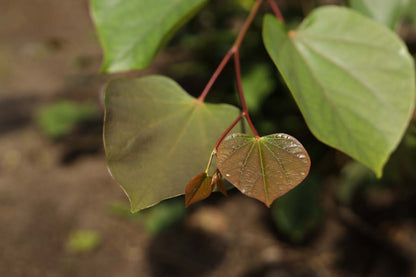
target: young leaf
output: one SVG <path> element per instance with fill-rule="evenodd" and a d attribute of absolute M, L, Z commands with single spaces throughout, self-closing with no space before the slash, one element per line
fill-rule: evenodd
<path fill-rule="evenodd" d="M 102 72 L 114 72 L 145 68 L 150 63 L 160 47 L 183 25 L 208 1 L 206 0 L 154 0 L 150 1 L 146 0 L 92 0 L 92 17 L 95 23 L 102 46 L 104 50 L 104 61 L 102 67 Z"/>
<path fill-rule="evenodd" d="M 239 110 L 231 105 L 221 104 L 205 104 L 187 94 L 179 85 L 169 78 L 158 76 L 149 76 L 137 79 L 117 79 L 110 82 L 105 95 L 105 104 L 106 108 L 104 128 L 104 142 L 109 170 L 114 178 L 125 190 L 131 202 L 131 207 L 133 212 L 153 205 L 161 201 L 184 193 L 186 185 L 191 178 L 206 167 L 206 158 L 210 156 L 213 147 L 220 136 L 239 114 Z"/>
<path fill-rule="evenodd" d="M 354 9 L 369 17 L 374 19 L 380 23 L 394 30 L 396 26 L 408 3 L 408 0 L 349 0 L 350 7 Z"/>
<path fill-rule="evenodd" d="M 378 176 L 382 176 L 382 169 L 388 158 L 401 139 L 409 122 L 414 106 L 415 85 L 413 60 L 404 44 L 393 32 L 353 11 L 343 7 L 322 7 L 311 13 L 300 26 L 298 30 L 287 33 L 284 26 L 275 18 L 269 15 L 264 19 L 263 39 L 269 54 L 283 76 L 297 103 L 310 129 L 319 140 L 346 153 L 373 170 Z"/>
<path fill-rule="evenodd" d="M 218 149 L 217 158 L 217 164 L 221 174 L 244 194 L 250 197 L 256 198 L 264 203 L 269 207 L 276 198 L 283 195 L 296 186 L 307 176 L 310 168 L 310 160 L 308 154 L 300 142 L 291 136 L 280 133 L 257 138 L 243 134 L 232 134 L 226 137 L 221 143 Z"/>
<path fill-rule="evenodd" d="M 215 184 L 217 191 L 221 192 L 224 196 L 228 196 L 227 192 L 223 179 L 222 175 L 218 172 L 214 174 L 213 179 L 213 183 Z"/>
<path fill-rule="evenodd" d="M 186 187 L 185 192 L 185 203 L 186 207 L 194 203 L 202 200 L 207 198 L 212 192 L 213 189 L 212 178 L 211 176 L 207 176 L 206 172 L 203 172 L 194 177 L 188 184 Z"/>

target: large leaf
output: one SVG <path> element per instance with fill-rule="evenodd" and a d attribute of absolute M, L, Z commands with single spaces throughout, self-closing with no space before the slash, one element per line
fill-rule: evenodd
<path fill-rule="evenodd" d="M 105 54 L 102 70 L 105 72 L 114 72 L 135 69 L 141 69 L 146 67 L 152 60 L 160 47 L 169 40 L 169 38 L 199 10 L 207 0 L 124 0 L 92 0 L 92 16 L 98 31 L 99 37 Z"/>
<path fill-rule="evenodd" d="M 133 212 L 155 204 L 164 199 L 170 198 L 184 193 L 186 185 L 193 176 L 204 170 L 211 152 L 218 138 L 239 114 L 239 110 L 233 106 L 222 104 L 205 104 L 188 95 L 181 87 L 172 80 L 161 76 L 150 76 L 137 79 L 118 79 L 111 81 L 106 91 L 105 100 L 106 110 L 104 132 L 104 141 L 108 165 L 112 175 L 123 187 L 130 199 Z"/>
<path fill-rule="evenodd" d="M 393 32 L 371 20 L 349 9 L 340 7 L 323 7 L 316 10 L 308 16 L 296 31 L 287 32 L 280 21 L 269 15 L 264 20 L 263 40 L 269 54 L 283 76 L 297 103 L 310 129 L 319 140 L 346 153 L 373 170 L 378 176 L 382 176 L 382 168 L 390 155 L 402 138 L 414 107 L 414 96 L 415 92 L 413 60 L 404 44 Z"/>
<path fill-rule="evenodd" d="M 279 133 L 257 138 L 243 134 L 233 134 L 226 137 L 219 146 L 217 156 L 217 161 L 218 167 L 222 175 L 245 195 L 258 199 L 270 207 L 273 201 L 278 197 L 283 195 L 296 186 L 307 176 L 310 166 L 310 160 L 308 154 L 299 141 L 292 137 L 286 134 Z"/>
<path fill-rule="evenodd" d="M 378 22 L 387 26 L 391 29 L 395 29 L 395 28 L 409 1 L 410 0 L 349 0 L 349 3 L 352 8 L 371 18 L 375 19 Z"/>

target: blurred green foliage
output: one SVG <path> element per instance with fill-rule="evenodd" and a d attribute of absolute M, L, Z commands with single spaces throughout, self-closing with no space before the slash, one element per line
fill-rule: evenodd
<path fill-rule="evenodd" d="M 66 100 L 62 100 L 41 108 L 37 111 L 36 121 L 42 132 L 47 136 L 53 139 L 58 139 L 70 133 L 76 126 L 78 124 L 83 121 L 97 116 L 98 110 L 96 106 L 88 103 L 82 103 Z"/>
<path fill-rule="evenodd" d="M 127 203 L 123 202 L 114 201 L 108 204 L 108 209 L 109 213 L 115 216 L 131 221 L 137 220 L 141 218 L 143 218 L 142 217 L 141 213 L 133 213 L 130 211 L 130 207 Z"/>
<path fill-rule="evenodd" d="M 341 203 L 346 204 L 351 204 L 354 195 L 359 188 L 364 185 L 366 181 L 375 181 L 377 180 L 374 174 L 370 170 L 360 163 L 352 161 L 345 165 L 341 172 L 341 174 L 337 188 L 337 198 Z"/>
<path fill-rule="evenodd" d="M 305 180 L 305 181 L 283 196 L 277 199 L 271 208 L 272 218 L 278 231 L 286 237 L 292 242 L 298 244 L 305 242 L 314 232 L 316 232 L 322 221 L 323 217 L 323 209 L 321 205 L 319 197 L 321 192 L 321 187 L 322 179 L 318 176 L 311 174 Z"/>
<path fill-rule="evenodd" d="M 391 194 L 408 194 L 416 191 L 416 187 L 412 185 L 416 178 L 416 173 L 414 169 L 416 166 L 416 127 L 413 122 L 409 127 L 402 142 L 398 148 L 394 153 L 385 168 L 383 178 L 379 179 L 368 169 L 359 162 L 351 161 L 344 165 L 340 173 L 336 190 L 336 196 L 338 201 L 342 204 L 348 206 L 353 205 L 354 199 L 360 198 L 365 191 L 375 191 L 384 188 L 388 189 Z"/>
<path fill-rule="evenodd" d="M 138 221 L 142 223 L 146 231 L 151 235 L 155 235 L 173 226 L 182 220 L 185 215 L 186 210 L 183 197 L 177 197 L 175 198 L 166 200 L 150 208 L 141 211 L 137 213 L 131 213 L 129 205 L 127 203 L 113 202 L 109 204 L 109 212 L 112 214 L 130 221 Z"/>
<path fill-rule="evenodd" d="M 250 112 L 257 113 L 261 110 L 261 105 L 266 98 L 274 91 L 275 87 L 275 81 L 276 77 L 271 75 L 267 64 L 257 64 L 248 72 L 242 76 L 242 84 L 246 102 L 248 108 Z"/>
<path fill-rule="evenodd" d="M 83 253 L 90 252 L 94 250 L 100 246 L 102 239 L 100 233 L 94 230 L 75 230 L 70 233 L 66 246 L 67 251 L 71 253 Z"/>

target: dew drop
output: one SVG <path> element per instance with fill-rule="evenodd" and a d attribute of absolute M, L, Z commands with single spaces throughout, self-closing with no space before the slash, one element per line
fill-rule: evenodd
<path fill-rule="evenodd" d="M 225 174 L 226 177 L 230 177 L 232 175 L 228 174 Z"/>
<path fill-rule="evenodd" d="M 246 189 L 242 189 L 241 193 L 242 191 L 242 193 L 246 193 Z"/>
<path fill-rule="evenodd" d="M 297 155 L 297 157 L 301 159 L 307 157 L 305 155 L 301 154 Z"/>

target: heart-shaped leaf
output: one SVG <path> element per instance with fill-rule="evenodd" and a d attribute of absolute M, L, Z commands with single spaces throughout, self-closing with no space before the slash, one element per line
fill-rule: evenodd
<path fill-rule="evenodd" d="M 104 131 L 104 141 L 109 169 L 112 175 L 124 189 L 130 199 L 132 212 L 137 211 L 155 204 L 164 199 L 170 198 L 184 193 L 186 185 L 192 177 L 205 169 L 207 161 L 216 142 L 221 135 L 240 113 L 238 109 L 230 105 L 222 104 L 205 104 L 190 96 L 176 83 L 172 80 L 161 76 L 149 76 L 144 78 L 134 79 L 115 79 L 109 83 L 105 96 L 105 103 L 106 109 Z"/>
<path fill-rule="evenodd" d="M 408 3 L 408 0 L 353 0 L 349 0 L 349 5 L 354 9 L 369 17 L 374 19 L 380 23 L 385 25 L 391 29 L 395 29 L 396 26 Z"/>
<path fill-rule="evenodd" d="M 323 142 L 346 153 L 373 170 L 378 176 L 382 176 L 382 169 L 388 158 L 400 141 L 408 124 L 414 107 L 415 81 L 414 63 L 404 43 L 390 30 L 350 9 L 331 6 L 317 9 L 308 16 L 296 31 L 287 32 L 284 25 L 277 19 L 269 15 L 264 19 L 263 39 L 269 54 L 283 76 L 297 103 L 312 133 Z"/>
<path fill-rule="evenodd" d="M 185 203 L 186 207 L 194 203 L 202 200 L 207 198 L 212 192 L 213 190 L 212 177 L 208 176 L 205 171 L 203 172 L 194 177 L 188 184 L 186 187 L 185 192 Z"/>
<path fill-rule="evenodd" d="M 296 186 L 307 176 L 310 168 L 310 158 L 301 143 L 291 136 L 283 133 L 279 133 L 261 137 L 254 137 L 243 134 L 231 134 L 224 139 L 219 146 L 217 156 L 217 164 L 221 174 L 244 194 L 250 197 L 256 198 L 264 203 L 269 207 L 276 198 L 283 195 Z"/>
<path fill-rule="evenodd" d="M 177 30 L 189 20 L 208 0 L 107 0 L 92 0 L 92 17 L 95 23 L 104 52 L 105 58 L 102 67 L 102 72 L 115 72 L 128 70 L 145 68 L 151 61 L 161 46 L 167 42 Z"/>

